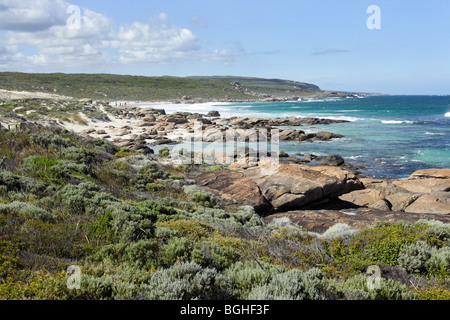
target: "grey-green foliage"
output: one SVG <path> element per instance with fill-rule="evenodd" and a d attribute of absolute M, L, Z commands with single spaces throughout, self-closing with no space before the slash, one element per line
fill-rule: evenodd
<path fill-rule="evenodd" d="M 401 250 L 399 254 L 398 262 L 399 266 L 405 268 L 408 272 L 419 273 L 426 272 L 426 266 L 428 261 L 431 257 L 436 249 L 429 246 L 423 241 L 419 241 L 413 244 L 404 246 Z"/>
<path fill-rule="evenodd" d="M 279 274 L 274 275 L 267 284 L 257 286 L 253 288 L 248 297 L 251 300 L 326 300 L 330 295 L 326 287 L 326 280 L 321 270 L 316 267 L 305 272 L 298 269 L 291 269 Z"/>
<path fill-rule="evenodd" d="M 84 164 L 79 164 L 72 161 L 62 160 L 59 163 L 52 166 L 49 169 L 50 174 L 56 179 L 67 178 L 74 174 L 88 174 L 89 172 L 89 167 L 88 167 Z"/>
<path fill-rule="evenodd" d="M 78 163 L 89 164 L 93 162 L 94 162 L 96 157 L 94 152 L 91 151 L 84 148 L 74 147 L 70 147 L 63 149 L 63 155 L 65 159 L 74 161 Z"/>
<path fill-rule="evenodd" d="M 145 268 L 149 269 L 158 267 L 158 255 L 159 247 L 157 242 L 155 239 L 140 240 L 135 242 L 120 243 L 103 246 L 91 259 L 92 261 L 97 262 L 108 261 L 114 264 L 125 264 L 129 266 L 141 269 Z"/>
<path fill-rule="evenodd" d="M 205 267 L 209 267 L 214 268 L 220 271 L 228 267 L 237 260 L 239 256 L 235 249 L 229 246 L 225 246 L 214 243 L 204 241 L 196 244 L 193 251 L 191 255 L 193 261 Z"/>
<path fill-rule="evenodd" d="M 450 272 L 450 247 L 443 247 L 441 248 L 433 251 L 431 256 L 429 260 L 427 262 L 427 268 L 429 272 L 436 274 L 443 274 L 448 275 Z"/>
<path fill-rule="evenodd" d="M 323 233 L 323 234 L 319 236 L 321 239 L 332 240 L 338 238 L 344 239 L 348 239 L 350 238 L 357 233 L 359 231 L 355 229 L 346 224 L 342 223 L 337 223 L 332 226 Z"/>
<path fill-rule="evenodd" d="M 44 221 L 52 221 L 56 219 L 57 215 L 53 212 L 52 212 L 40 207 L 33 203 L 27 202 L 16 201 L 6 204 L 0 204 L 0 213 L 6 214 L 11 213 L 16 214 L 22 217 L 27 218 L 38 219 Z"/>
<path fill-rule="evenodd" d="M 334 279 L 330 281 L 330 286 L 332 286 L 339 292 L 343 294 L 343 298 L 349 300 L 397 300 L 414 299 L 415 295 L 404 285 L 391 279 L 387 279 L 380 277 L 376 279 L 364 274 L 358 274 L 348 278 L 344 283 Z"/>
<path fill-rule="evenodd" d="M 152 238 L 154 234 L 154 230 L 153 223 L 156 218 L 154 213 L 151 209 L 147 210 L 139 206 L 122 201 L 108 205 L 105 210 L 111 217 L 110 226 L 113 232 L 119 237 L 120 241 L 126 242 Z"/>
<path fill-rule="evenodd" d="M 106 204 L 114 203 L 118 203 L 119 201 L 113 197 L 103 192 L 99 192 L 99 188 L 95 184 L 86 182 L 78 185 L 68 185 L 58 191 L 52 199 L 52 201 L 60 204 L 66 207 L 69 212 L 73 214 L 92 214 L 94 215 L 102 211 Z"/>
<path fill-rule="evenodd" d="M 224 300 L 232 297 L 232 290 L 230 282 L 221 274 L 215 269 L 209 268 L 203 268 L 198 264 L 191 262 L 176 264 L 167 269 L 162 269 L 152 274 L 151 280 L 142 293 L 147 299 L 154 300 Z"/>
<path fill-rule="evenodd" d="M 0 171 L 0 187 L 1 185 L 5 186 L 7 191 L 28 192 L 36 194 L 40 193 L 46 188 L 46 184 L 28 177 L 19 176 L 9 171 Z"/>
<path fill-rule="evenodd" d="M 273 275 L 285 272 L 287 270 L 282 266 L 278 266 L 261 261 L 255 261 L 238 261 L 225 270 L 224 271 L 224 275 L 232 282 L 235 289 L 235 295 L 242 299 L 247 299 L 248 295 L 254 287 L 267 284 Z"/>
<path fill-rule="evenodd" d="M 229 212 L 222 209 L 214 208 L 200 208 L 195 212 L 190 214 L 191 218 L 213 224 L 221 223 L 225 223 L 230 224 L 236 226 L 255 227 L 259 227 L 265 225 L 261 218 L 254 211 L 253 207 L 249 206 L 244 206 L 239 208 L 237 212 Z"/>
<path fill-rule="evenodd" d="M 52 132 L 43 132 L 41 133 L 34 133 L 30 135 L 30 142 L 41 147 L 58 149 L 59 148 L 65 148 L 74 146 L 74 144 L 70 139 L 64 138 L 63 138 L 59 135 Z"/>
<path fill-rule="evenodd" d="M 428 237 L 432 237 L 440 240 L 446 242 L 450 242 L 450 224 L 446 224 L 440 221 L 434 220 L 420 220 L 415 223 L 418 224 L 426 224 L 430 226 L 430 227 L 426 229 L 425 233 Z"/>
<path fill-rule="evenodd" d="M 175 237 L 169 239 L 167 243 L 161 248 L 162 261 L 165 266 L 169 266 L 175 264 L 178 260 L 182 261 L 188 259 L 191 249 L 190 241 L 184 237 Z"/>
<path fill-rule="evenodd" d="M 213 207 L 216 202 L 215 198 L 213 194 L 202 190 L 192 190 L 188 195 L 192 200 L 201 205 L 205 207 Z"/>
<path fill-rule="evenodd" d="M 81 280 L 80 289 L 69 293 L 74 294 L 86 300 L 110 300 L 114 299 L 119 300 L 132 299 L 137 291 L 138 287 L 135 283 L 124 280 L 117 276 L 113 275 L 109 275 L 95 276 L 87 274 L 81 274 Z"/>

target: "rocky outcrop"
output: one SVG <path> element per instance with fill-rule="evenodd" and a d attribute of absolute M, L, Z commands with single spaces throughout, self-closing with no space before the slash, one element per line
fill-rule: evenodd
<path fill-rule="evenodd" d="M 401 211 L 409 213 L 429 213 L 450 215 L 450 169 L 427 169 L 425 170 L 419 170 L 415 172 L 407 179 L 390 181 L 386 180 L 362 179 L 361 180 L 365 188 L 379 191 L 383 195 L 393 211 Z"/>
<path fill-rule="evenodd" d="M 239 205 L 249 205 L 254 207 L 256 212 L 262 215 L 267 215 L 273 211 L 273 207 L 262 194 L 257 184 L 242 173 L 230 170 L 223 170 L 214 172 L 206 173 L 199 176 L 194 179 L 197 185 L 202 188 L 215 194 L 224 204 Z"/>
<path fill-rule="evenodd" d="M 372 189 L 365 189 L 361 190 L 353 191 L 349 193 L 338 196 L 339 200 L 351 203 L 358 207 L 365 207 L 383 210 L 388 211 L 390 210 L 390 203 L 386 199 L 379 191 Z"/>
<path fill-rule="evenodd" d="M 368 208 L 356 208 L 358 209 L 334 210 L 315 210 L 293 211 L 275 214 L 265 217 L 264 220 L 268 222 L 278 218 L 287 217 L 294 223 L 299 225 L 309 231 L 320 233 L 324 232 L 337 223 L 344 223 L 356 229 L 362 229 L 376 224 L 380 222 L 385 222 L 396 223 L 402 221 L 413 223 L 421 219 L 430 220 L 437 220 L 446 223 L 450 223 L 450 216 L 436 214 L 410 213 L 406 214 L 402 212 L 387 211 Z"/>
<path fill-rule="evenodd" d="M 210 111 L 207 113 L 207 117 L 219 117 L 221 116 L 219 112 L 217 111 Z"/>
<path fill-rule="evenodd" d="M 354 190 L 361 189 L 362 185 L 353 173 L 336 167 L 326 166 L 311 167 L 292 164 L 281 164 L 276 173 L 268 174 L 258 166 L 247 168 L 239 172 L 227 170 L 203 174 L 195 178 L 196 183 L 212 192 L 220 199 L 228 201 L 232 199 L 236 203 L 242 205 L 252 205 L 249 201 L 254 203 L 257 198 L 258 207 L 254 210 L 261 215 L 267 214 L 266 208 L 261 203 L 268 204 L 276 212 L 307 208 L 315 204 Z M 253 194 L 252 198 L 247 196 Z M 248 192 L 249 187 L 252 192 Z"/>

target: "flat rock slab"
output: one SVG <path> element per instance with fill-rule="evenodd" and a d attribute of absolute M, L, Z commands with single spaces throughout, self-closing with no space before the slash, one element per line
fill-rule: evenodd
<path fill-rule="evenodd" d="M 323 233 L 332 226 L 338 223 L 344 223 L 356 229 L 360 230 L 376 224 L 379 222 L 385 222 L 396 223 L 402 221 L 413 223 L 421 219 L 430 220 L 437 220 L 446 223 L 450 223 L 450 216 L 433 214 L 407 213 L 395 211 L 384 211 L 368 208 L 357 208 L 359 209 L 335 210 L 300 210 L 274 214 L 264 218 L 266 223 L 278 218 L 287 217 L 294 223 L 301 226 L 307 230 L 312 232 Z"/>
<path fill-rule="evenodd" d="M 362 188 L 362 184 L 358 181 L 353 173 L 336 167 L 322 166 L 313 167 L 291 164 L 281 164 L 275 173 L 269 174 L 258 166 L 248 168 L 242 171 L 224 170 L 202 174 L 194 179 L 197 185 L 215 194 L 219 199 L 241 205 L 250 205 L 255 207 L 255 211 L 261 215 L 266 215 L 272 211 L 276 212 L 303 209 L 316 202 Z"/>
<path fill-rule="evenodd" d="M 261 193 L 257 184 L 240 172 L 229 170 L 222 170 L 213 172 L 206 173 L 194 178 L 195 184 L 207 191 L 210 191 L 226 204 L 241 205 L 248 205 L 253 206 L 256 212 L 261 215 L 265 215 L 270 213 L 274 210 L 272 206 Z"/>

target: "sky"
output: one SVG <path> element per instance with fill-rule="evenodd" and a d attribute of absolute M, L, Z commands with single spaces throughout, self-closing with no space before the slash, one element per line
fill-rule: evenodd
<path fill-rule="evenodd" d="M 101 73 L 156 76 L 228 75 L 286 79 L 316 84 L 322 89 L 331 90 L 393 94 L 450 94 L 450 0 L 411 1 L 393 0 L 279 0 L 275 1 L 257 0 L 126 0 L 0 0 L 0 71 L 86 73 Z M 375 6 L 377 10 L 367 10 Z"/>

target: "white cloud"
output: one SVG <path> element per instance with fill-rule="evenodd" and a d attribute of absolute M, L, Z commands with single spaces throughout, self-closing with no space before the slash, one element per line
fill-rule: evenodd
<path fill-rule="evenodd" d="M 56 25 L 64 25 L 67 19 L 66 12 L 68 6 L 67 2 L 60 0 L 7 0 L 0 0 L 0 29 L 16 31 L 29 31 L 44 30 Z"/>
<path fill-rule="evenodd" d="M 172 19 L 164 12 L 151 18 L 147 23 L 135 22 L 117 28 L 113 20 L 101 14 L 85 8 L 82 11 L 80 28 L 69 28 L 66 24 L 69 15 L 66 10 L 71 4 L 63 0 L 24 0 L 19 2 L 15 0 L 0 0 L 0 30 L 5 30 L 5 34 L 0 34 L 0 43 L 4 44 L 0 51 L 0 68 L 16 69 L 21 68 L 25 65 L 29 68 L 35 66 L 41 70 L 45 67 L 56 69 L 60 67 L 64 69 L 98 67 L 115 64 L 122 65 L 143 65 L 176 63 L 188 60 L 229 63 L 234 59 L 237 54 L 223 49 L 210 50 L 203 47 L 200 39 L 190 29 L 177 27 Z M 21 45 L 31 46 L 36 49 L 37 53 L 32 55 L 25 55 L 20 50 Z"/>

